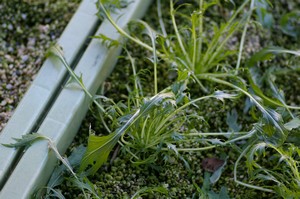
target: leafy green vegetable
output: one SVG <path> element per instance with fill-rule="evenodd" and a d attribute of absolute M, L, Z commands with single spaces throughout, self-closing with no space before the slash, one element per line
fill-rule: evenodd
<path fill-rule="evenodd" d="M 227 124 L 230 128 L 232 130 L 236 132 L 239 132 L 240 131 L 242 127 L 240 123 L 239 125 L 237 122 L 238 117 L 238 113 L 237 113 L 236 109 L 231 110 L 233 111 L 227 113 L 226 124 L 227 122 Z"/>
<path fill-rule="evenodd" d="M 218 24 L 206 18 L 221 5 L 219 1 L 193 1 L 194 11 L 187 14 L 180 11 L 189 4 L 174 6 L 174 2 L 170 0 L 170 21 L 172 28 L 167 29 L 163 21 L 162 12 L 158 10 L 160 29 L 156 30 L 144 21 L 134 21 L 140 30 L 141 34 L 135 34 L 119 27 L 110 14 L 113 10 L 109 1 L 99 0 L 97 5 L 102 16 L 108 19 L 120 34 L 151 53 L 149 59 L 153 63 L 154 85 L 154 93 L 144 93 L 136 69 L 135 60 L 126 49 L 127 59 L 131 62 L 133 74 L 133 80 L 127 87 L 129 92 L 127 102 L 114 103 L 111 99 L 101 96 L 92 97 L 86 92 L 81 77 L 70 70 L 61 53 L 56 48 L 52 49 L 52 54 L 60 59 L 70 72 L 72 77 L 71 82 L 76 82 L 94 101 L 101 111 L 100 115 L 101 122 L 105 121 L 102 117 L 102 113 L 111 121 L 103 123 L 107 132 L 98 132 L 109 135 L 103 136 L 90 135 L 87 148 L 79 170 L 85 174 L 94 174 L 107 160 L 111 152 L 118 143 L 123 150 L 131 155 L 131 162 L 136 165 L 147 164 L 153 164 L 162 159 L 166 161 L 174 156 L 184 161 L 186 168 L 190 169 L 189 162 L 184 159 L 181 153 L 202 151 L 222 147 L 229 147 L 236 150 L 240 154 L 234 165 L 234 181 L 238 184 L 250 188 L 272 193 L 276 192 L 283 197 L 296 197 L 299 192 L 299 149 L 294 145 L 299 137 L 298 129 L 300 125 L 298 114 L 299 107 L 287 105 L 283 91 L 275 84 L 276 76 L 275 67 L 265 68 L 260 66 L 270 60 L 276 61 L 275 56 L 281 54 L 288 54 L 300 56 L 300 52 L 296 50 L 289 50 L 279 47 L 267 47 L 256 53 L 243 63 L 244 44 L 247 39 L 247 31 L 253 19 L 252 12 L 256 12 L 256 19 L 265 27 L 269 29 L 273 28 L 274 22 L 273 16 L 269 10 L 271 5 L 268 0 L 246 0 L 242 2 L 241 6 L 229 12 L 228 17 L 221 20 Z M 209 99 L 221 100 L 224 104 L 228 100 L 240 99 L 243 94 L 246 98 L 245 115 L 249 109 L 255 123 L 248 123 L 242 127 L 253 126 L 248 132 L 241 132 L 242 126 L 238 122 L 238 116 L 236 108 L 227 113 L 226 123 L 230 128 L 224 132 L 212 132 L 190 125 L 190 121 L 203 121 L 203 116 L 198 114 L 199 104 Z M 221 168 L 212 175 L 205 173 L 202 189 L 194 182 L 199 198 L 229 198 L 226 188 L 222 187 L 218 194 L 211 190 L 211 185 L 219 180 L 223 170 Z M 158 65 L 162 61 L 176 72 L 177 78 L 171 85 L 159 92 L 158 87 Z M 297 15 L 289 13 L 281 18 L 280 27 L 284 32 L 290 31 L 293 37 L 297 36 Z M 95 195 L 98 194 L 88 180 L 74 178 L 73 184 Z M 156 191 L 166 193 L 166 188 L 145 187 L 131 197 L 135 198 Z M 237 62 L 235 58 L 237 51 L 227 46 L 237 37 L 240 30 L 241 34 Z M 246 182 L 238 180 L 239 165 L 247 170 Z M 108 35 L 99 35 L 98 38 L 109 45 L 116 44 Z M 199 147 L 184 147 L 192 141 L 197 143 Z M 239 115 L 240 120 L 249 120 L 243 115 Z M 158 0 L 158 9 L 162 8 L 159 0 Z M 120 6 L 119 1 L 112 7 Z M 197 93 L 198 85 L 202 92 Z M 70 167 L 67 160 L 61 159 Z M 236 62 L 235 69 L 231 64 Z M 244 160 L 246 164 L 239 164 Z M 133 90 L 129 85 L 133 85 Z"/>
<path fill-rule="evenodd" d="M 269 29 L 273 26 L 274 22 L 273 16 L 271 12 L 268 11 L 269 3 L 268 1 L 264 0 L 256 0 L 255 3 L 256 7 L 257 21 L 259 21 L 262 25 L 264 28 L 268 28 Z"/>
<path fill-rule="evenodd" d="M 118 141 L 119 137 L 116 132 L 106 136 L 98 137 L 100 136 L 91 135 L 89 136 L 88 145 L 87 149 L 83 158 L 82 161 L 80 169 L 82 171 L 89 167 L 89 166 L 92 168 L 89 168 L 88 172 L 92 174 L 93 174 L 106 162 L 109 155 L 111 151 L 114 147 Z"/>
<path fill-rule="evenodd" d="M 299 21 L 300 15 L 300 11 L 298 10 L 291 12 L 286 14 L 282 16 L 279 23 L 280 23 L 280 27 L 282 31 L 286 34 L 295 38 L 295 39 L 299 39 L 300 35 Z"/>
<path fill-rule="evenodd" d="M 85 170 L 86 168 L 90 166 L 89 171 L 90 174 L 94 174 L 107 160 L 109 154 L 121 137 L 131 126 L 136 125 L 136 122 L 141 118 L 147 116 L 147 114 L 158 106 L 174 96 L 172 92 L 163 92 L 159 93 L 148 100 L 145 100 L 139 109 L 138 109 L 132 114 L 126 115 L 129 117 L 121 117 L 119 123 L 120 121 L 121 126 L 112 133 L 106 136 L 98 137 L 100 136 L 90 135 L 87 150 L 83 158 L 81 167 L 81 171 Z"/>
<path fill-rule="evenodd" d="M 297 118 L 294 118 L 290 121 L 289 122 L 284 124 L 284 127 L 289 130 L 295 129 L 300 127 L 300 119 L 296 117 Z"/>
<path fill-rule="evenodd" d="M 31 133 L 33 134 L 27 134 L 22 136 L 22 138 L 12 138 L 16 141 L 15 143 L 5 144 L 2 143 L 3 146 L 14 148 L 24 147 L 28 148 L 29 147 L 35 142 L 41 140 L 48 140 L 50 139 L 40 134 L 36 133 Z"/>

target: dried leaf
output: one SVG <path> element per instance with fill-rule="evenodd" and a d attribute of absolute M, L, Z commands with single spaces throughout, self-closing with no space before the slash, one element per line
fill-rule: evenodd
<path fill-rule="evenodd" d="M 225 162 L 225 161 L 218 158 L 213 157 L 211 158 L 205 158 L 202 162 L 202 168 L 206 171 L 210 172 L 214 172 L 222 166 Z"/>

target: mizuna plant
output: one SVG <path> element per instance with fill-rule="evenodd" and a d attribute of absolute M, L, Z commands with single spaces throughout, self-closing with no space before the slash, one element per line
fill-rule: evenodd
<path fill-rule="evenodd" d="M 151 46 L 137 37 L 131 35 L 124 30 L 117 26 L 110 16 L 109 11 L 105 9 L 102 1 L 98 1 L 98 6 L 103 12 L 107 18 L 117 30 L 120 34 L 144 48 L 151 51 L 177 69 L 182 71 L 186 70 L 190 73 L 193 80 L 197 82 L 202 89 L 207 92 L 207 88 L 203 86 L 203 81 L 210 81 L 228 86 L 241 92 L 251 98 L 261 111 L 261 106 L 259 106 L 260 100 L 257 100 L 256 95 L 260 97 L 264 100 L 268 99 L 268 105 L 287 107 L 287 106 L 266 96 L 256 88 L 257 86 L 252 80 L 253 78 L 247 67 L 240 70 L 240 64 L 248 24 L 253 11 L 258 0 L 246 0 L 234 13 L 227 22 L 220 26 L 214 25 L 213 33 L 213 37 L 209 39 L 205 37 L 208 33 L 204 31 L 204 26 L 203 21 L 205 12 L 207 12 L 208 8 L 218 3 L 218 1 L 212 1 L 209 3 L 199 0 L 199 10 L 193 12 L 191 16 L 186 16 L 180 13 L 190 24 L 190 28 L 184 25 L 179 28 L 176 22 L 175 16 L 179 8 L 174 9 L 173 1 L 170 1 L 170 11 L 172 24 L 175 34 L 168 35 L 163 25 L 161 25 L 161 34 L 157 31 L 153 30 L 147 23 L 138 20 L 137 23 L 146 28 L 152 42 Z M 226 45 L 229 39 L 242 28 L 243 27 L 240 45 L 236 66 L 235 68 L 227 63 L 222 63 L 228 56 L 238 52 L 226 49 Z M 300 52 L 282 49 L 268 48 L 265 54 L 276 53 L 290 53 L 298 56 Z M 250 9 L 246 16 L 238 20 L 237 17 L 245 8 L 250 3 Z M 250 89 L 247 84 L 247 79 L 242 79 L 237 73 L 243 73 L 244 70 L 249 77 Z M 255 63 L 261 60 L 262 57 L 255 55 L 248 63 Z M 290 109 L 298 109 L 298 107 L 289 106 Z M 184 37 L 180 33 L 181 31 L 185 33 Z M 253 90 L 254 94 L 250 93 L 249 89 Z M 157 1 L 159 6 L 161 1 Z M 155 45 L 153 45 L 153 41 L 156 41 Z M 239 84 L 235 85 L 236 80 Z"/>
<path fill-rule="evenodd" d="M 188 97 L 184 92 L 185 88 L 185 81 L 188 76 L 188 72 L 180 75 L 175 83 L 151 97 L 138 96 L 134 95 L 132 99 L 129 99 L 128 106 L 122 103 L 122 108 L 116 105 L 113 113 L 118 112 L 119 116 L 114 123 L 115 129 L 109 130 L 111 133 L 105 136 L 90 135 L 89 137 L 87 150 L 83 158 L 81 167 L 82 171 L 87 169 L 88 174 L 93 174 L 106 162 L 109 155 L 112 150 L 118 143 L 128 152 L 132 155 L 132 162 L 136 164 L 146 164 L 153 163 L 164 154 L 172 152 L 177 155 L 181 152 L 194 151 L 201 151 L 214 148 L 218 145 L 211 144 L 215 139 L 206 138 L 210 136 L 222 136 L 231 135 L 227 141 L 219 144 L 228 145 L 242 139 L 246 139 L 250 136 L 243 132 L 224 133 L 216 134 L 197 133 L 190 131 L 182 132 L 181 127 L 191 118 L 202 118 L 195 113 L 185 113 L 185 110 L 190 106 L 196 105 L 199 102 L 212 98 L 221 100 L 228 99 L 234 99 L 237 97 L 235 93 L 226 93 L 222 91 L 216 91 L 215 93 L 191 100 Z M 192 138 L 200 140 L 203 139 L 203 147 L 193 148 L 184 148 L 178 147 L 179 143 L 190 142 Z M 138 90 L 134 90 L 133 93 L 143 93 Z"/>
<path fill-rule="evenodd" d="M 208 1 L 200 0 L 193 2 L 197 9 L 189 16 L 180 11 L 186 4 L 175 8 L 172 0 L 170 2 L 170 20 L 171 30 L 167 30 L 162 18 L 161 1 L 157 0 L 158 10 L 158 18 L 161 29 L 157 31 L 144 21 L 136 21 L 135 24 L 144 29 L 142 37 L 145 32 L 150 40 L 143 40 L 139 34 L 136 35 L 120 28 L 110 17 L 110 8 L 117 8 L 122 6 L 121 1 L 98 0 L 97 5 L 101 16 L 106 17 L 119 33 L 144 49 L 151 52 L 150 60 L 153 65 L 153 84 L 154 92 L 144 95 L 134 60 L 128 51 L 126 57 L 131 62 L 133 77 L 132 88 L 126 103 L 121 102 L 115 103 L 112 99 L 102 96 L 92 96 L 85 88 L 80 76 L 74 73 L 64 58 L 62 52 L 58 46 L 51 47 L 50 54 L 60 59 L 71 75 L 71 81 L 76 81 L 82 89 L 93 101 L 99 110 L 106 132 L 97 132 L 102 135 L 89 134 L 88 145 L 82 159 L 79 171 L 83 176 L 96 173 L 108 159 L 112 152 L 118 144 L 131 156 L 131 162 L 137 165 L 144 164 L 153 164 L 165 159 L 170 155 L 180 156 L 184 152 L 192 152 L 209 150 L 219 147 L 228 147 L 239 154 L 234 164 L 233 177 L 236 183 L 247 187 L 267 192 L 276 192 L 283 197 L 297 197 L 300 193 L 299 161 L 300 152 L 296 144 L 288 141 L 294 131 L 300 128 L 299 107 L 287 104 L 283 93 L 275 84 L 276 77 L 280 72 L 287 73 L 292 69 L 276 70 L 272 67 L 265 71 L 256 66 L 275 55 L 282 54 L 288 54 L 298 57 L 300 52 L 276 47 L 267 47 L 254 54 L 244 64 L 242 59 L 248 27 L 251 22 L 253 11 L 261 15 L 268 2 L 264 0 L 246 0 L 224 20 L 219 24 L 212 22 L 207 23 L 206 16 L 210 9 L 220 4 L 218 0 Z M 234 127 L 224 132 L 206 132 L 186 125 L 192 120 L 199 122 L 205 122 L 202 116 L 197 113 L 200 104 L 212 99 L 224 101 L 240 99 L 243 95 L 246 99 L 244 111 L 250 114 L 254 122 L 247 131 L 240 131 L 235 116 L 228 117 L 227 123 Z M 177 79 L 170 85 L 163 89 L 159 90 L 158 85 L 159 76 L 157 72 L 161 59 L 177 71 Z M 82 179 L 72 182 L 97 197 L 97 193 L 88 185 L 90 181 Z M 231 50 L 226 47 L 232 38 L 240 35 L 240 42 L 238 50 Z M 146 192 L 160 191 L 165 193 L 165 189 L 147 187 L 137 192 L 133 198 Z M 199 93 L 189 93 L 189 86 L 195 82 L 199 87 Z M 240 172 L 246 173 L 239 168 L 247 169 L 248 177 L 246 182 L 238 178 Z M 95 36 L 114 45 L 114 41 L 105 35 Z M 198 147 L 186 147 L 182 143 L 198 142 Z M 210 193 L 202 190 L 194 183 L 200 196 L 204 196 Z M 215 86 L 225 87 L 231 90 L 217 90 Z M 257 18 L 264 22 L 263 14 Z M 205 182 L 210 179 L 205 175 Z M 219 193 L 226 193 L 225 189 Z M 210 89 L 213 84 L 214 90 Z"/>
<path fill-rule="evenodd" d="M 213 144 L 215 139 L 209 139 L 208 136 L 225 136 L 232 135 L 226 142 L 218 142 L 223 146 L 228 145 L 242 139 L 246 139 L 251 137 L 244 132 L 218 133 L 212 134 L 189 132 L 183 133 L 180 129 L 185 122 L 191 118 L 202 118 L 194 114 L 186 114 L 184 110 L 193 105 L 201 101 L 213 98 L 220 100 L 237 98 L 236 93 L 229 93 L 222 91 L 217 91 L 210 95 L 204 96 L 191 100 L 185 92 L 186 86 L 186 81 L 189 77 L 189 73 L 180 71 L 176 82 L 167 88 L 150 97 L 139 96 L 141 92 L 135 67 L 134 60 L 128 52 L 128 57 L 131 62 L 134 76 L 134 86 L 133 95 L 129 99 L 128 106 L 122 103 L 114 103 L 113 101 L 102 96 L 97 96 L 93 97 L 86 89 L 80 77 L 76 75 L 66 61 L 59 46 L 55 45 L 50 49 L 48 54 L 59 59 L 69 71 L 71 76 L 69 83 L 75 81 L 92 100 L 96 105 L 101 113 L 108 117 L 111 122 L 111 127 L 105 126 L 109 134 L 106 136 L 98 136 L 91 134 L 88 141 L 88 146 L 84 156 L 80 167 L 80 171 L 84 171 L 90 174 L 94 174 L 107 160 L 110 153 L 116 145 L 118 143 L 126 149 L 133 157 L 133 162 L 140 164 L 152 163 L 157 159 L 159 154 L 171 151 L 177 154 L 182 151 L 199 151 L 211 149 L 218 146 Z M 192 136 L 196 138 L 202 137 L 205 146 L 197 148 L 177 148 L 176 143 L 190 141 Z M 105 109 L 98 100 L 101 99 L 113 103 Z M 154 63 L 154 68 L 158 66 Z M 154 81 L 155 86 L 158 83 Z"/>
<path fill-rule="evenodd" d="M 146 50 L 150 51 L 177 69 L 178 74 L 187 70 L 191 77 L 186 81 L 187 85 L 192 80 L 198 83 L 204 92 L 209 92 L 204 83 L 208 81 L 217 84 L 227 86 L 242 95 L 246 96 L 252 110 L 258 109 L 260 113 L 252 116 L 258 120 L 252 131 L 247 134 L 253 140 L 245 145 L 243 149 L 239 149 L 241 154 L 236 163 L 236 167 L 252 146 L 263 142 L 267 146 L 282 147 L 285 143 L 291 131 L 285 126 L 292 121 L 299 128 L 299 123 L 296 117 L 291 110 L 299 110 L 299 107 L 287 105 L 283 97 L 272 80 L 268 82 L 272 93 L 272 97 L 267 96 L 263 91 L 254 73 L 256 69 L 256 64 L 269 58 L 271 54 L 287 53 L 299 56 L 299 51 L 288 50 L 275 47 L 266 48 L 252 56 L 247 63 L 242 64 L 246 67 L 241 67 L 242 63 L 242 57 L 247 30 L 254 10 L 257 9 L 257 13 L 262 12 L 261 8 L 269 2 L 262 0 L 245 0 L 222 25 L 213 24 L 213 30 L 206 27 L 210 27 L 204 23 L 205 15 L 208 11 L 210 7 L 219 3 L 218 1 L 205 1 L 201 0 L 197 1 L 198 8 L 189 16 L 180 13 L 180 6 L 174 9 L 174 3 L 170 0 L 170 13 L 173 33 L 167 33 L 161 17 L 161 11 L 158 11 L 161 30 L 153 30 L 147 23 L 140 21 L 135 22 L 146 28 L 152 41 L 151 45 L 145 42 L 137 36 L 133 35 L 122 29 L 113 21 L 101 0 L 98 0 L 98 7 L 120 34 L 139 45 Z M 226 45 L 233 35 L 237 35 L 241 31 L 241 37 L 238 51 L 231 51 L 226 48 Z M 238 181 L 235 174 L 235 181 L 240 184 L 253 188 L 273 193 L 272 189 L 252 185 Z M 147 123 L 149 119 L 144 119 L 139 131 L 146 132 L 146 127 L 152 123 Z M 232 61 L 235 54 L 237 54 L 237 59 L 235 67 L 228 63 L 228 57 Z M 283 118 L 281 108 L 284 108 L 291 116 Z M 178 24 L 175 16 L 179 15 L 185 23 Z M 264 181 L 273 176 L 267 172 Z M 245 13 L 246 7 L 249 7 L 249 11 Z M 160 8 L 160 1 L 158 0 L 158 8 Z M 127 144 L 132 145 L 129 141 Z"/>

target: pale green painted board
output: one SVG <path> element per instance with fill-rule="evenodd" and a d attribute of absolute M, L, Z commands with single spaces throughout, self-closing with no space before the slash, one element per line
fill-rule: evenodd
<path fill-rule="evenodd" d="M 0 143 L 9 143 L 13 142 L 13 138 L 19 138 L 23 135 L 31 133 L 42 113 L 46 110 L 52 95 L 60 88 L 64 77 L 67 73 L 66 69 L 59 63 L 54 66 L 52 62 L 46 60 L 32 84 L 31 86 L 22 99 L 6 126 L 0 134 Z M 83 0 L 75 14 L 64 31 L 59 41 L 59 43 L 65 50 L 66 59 L 71 63 L 79 52 L 80 48 L 83 46 L 91 32 L 99 22 L 98 18 L 95 16 L 96 10 L 93 0 Z M 17 150 L 0 145 L 0 188 L 5 182 L 7 176 L 17 155 Z"/>

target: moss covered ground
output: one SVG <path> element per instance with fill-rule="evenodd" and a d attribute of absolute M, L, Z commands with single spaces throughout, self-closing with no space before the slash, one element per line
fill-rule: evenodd
<path fill-rule="evenodd" d="M 207 191 L 214 191 L 217 195 L 225 186 L 230 198 L 281 198 L 277 194 L 264 192 L 238 185 L 233 181 L 233 169 L 238 153 L 228 146 L 202 152 L 190 152 L 184 153 L 180 156 L 172 156 L 167 158 L 163 156 L 153 165 L 136 165 L 131 163 L 132 157 L 126 151 L 118 148 L 114 149 L 114 159 L 105 164 L 94 176 L 89 178 L 94 188 L 101 198 L 129 198 L 143 188 L 166 187 L 169 193 L 160 193 L 156 191 L 150 191 L 141 198 L 199 198 L 202 193 L 200 188 L 205 189 L 205 172 L 202 165 L 203 159 L 209 157 L 227 157 L 227 163 L 219 181 L 207 188 Z M 262 29 L 255 24 L 251 24 L 246 38 L 244 54 L 242 60 L 246 60 L 255 52 L 267 46 L 281 46 L 290 49 L 298 49 L 300 40 L 279 30 L 278 21 L 282 15 L 291 11 L 300 6 L 300 2 L 294 1 L 276 1 L 272 11 L 275 21 L 274 28 L 270 30 Z M 224 103 L 213 100 L 198 106 L 198 114 L 204 117 L 206 122 L 197 123 L 203 132 L 226 130 L 230 126 L 226 119 L 232 110 L 236 110 L 238 115 L 237 123 L 241 125 L 242 130 L 246 131 L 250 129 L 253 122 L 252 116 L 243 112 L 246 98 L 242 97 L 238 101 Z M 112 74 L 103 85 L 102 94 L 117 101 L 126 101 L 128 97 L 128 85 L 132 87 L 132 74 L 129 60 L 120 59 Z M 145 93 L 153 94 L 154 86 L 148 83 L 153 81 L 152 63 L 144 58 L 152 55 L 132 43 L 128 43 L 126 47 L 136 60 L 136 65 L 141 77 Z M 295 105 L 300 103 L 299 88 L 299 70 L 292 74 L 282 74 L 275 80 L 280 88 L 285 92 L 287 103 Z M 83 123 L 78 135 L 70 148 L 70 152 L 80 143 L 86 145 L 90 128 L 100 136 L 105 131 L 101 122 L 95 118 L 96 112 L 92 106 L 91 109 Z M 176 77 L 166 64 L 161 62 L 158 69 L 158 85 L 161 90 L 169 85 Z M 70 181 L 60 187 L 63 194 L 68 198 L 77 196 L 84 197 L 81 193 Z M 289 56 L 283 56 L 261 65 L 262 70 L 266 70 L 271 65 L 279 65 L 285 68 L 289 63 Z M 158 27 L 155 4 L 146 13 L 144 20 L 154 27 Z M 238 179 L 242 181 L 248 181 L 246 164 L 242 164 L 238 169 L 239 174 Z M 222 12 L 226 16 L 226 10 L 213 10 L 209 19 L 218 21 Z M 237 41 L 241 35 L 237 34 L 229 43 L 233 49 L 238 49 Z M 198 87 L 191 85 L 189 90 L 190 94 L 203 92 Z M 165 11 L 162 13 L 169 13 L 167 0 L 163 5 Z M 211 84 L 212 89 L 224 89 L 223 86 Z M 198 147 L 199 143 L 191 142 L 186 147 Z M 172 28 L 171 23 L 166 16 L 167 30 Z M 261 161 L 261 165 L 268 165 L 270 158 Z M 299 64 L 299 61 L 292 60 L 294 64 Z M 185 11 L 192 12 L 192 8 Z"/>
<path fill-rule="evenodd" d="M 45 53 L 51 44 L 57 40 L 79 5 L 80 0 L 32 0 L 26 0 L 22 1 L 14 0 L 2 0 L 0 3 L 0 86 L 0 133 L 6 123 L 13 113 L 14 110 L 33 80 L 44 60 Z"/>

